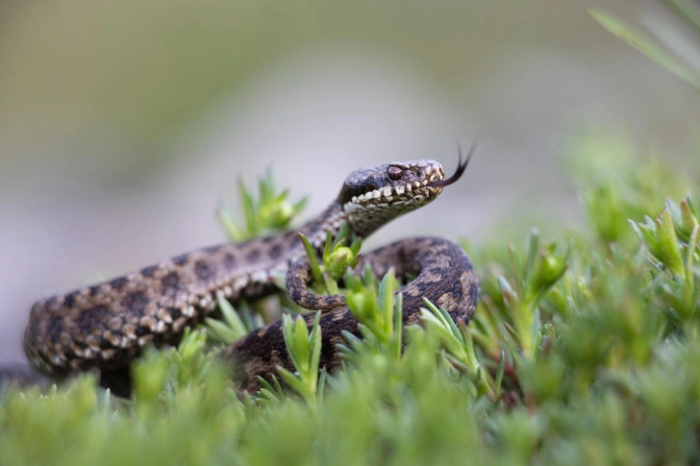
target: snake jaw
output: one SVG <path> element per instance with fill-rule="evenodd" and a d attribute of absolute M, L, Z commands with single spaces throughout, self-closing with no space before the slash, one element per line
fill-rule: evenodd
<path fill-rule="evenodd" d="M 433 160 L 418 160 L 406 162 L 397 162 L 371 168 L 362 168 L 354 171 L 348 176 L 338 197 L 338 201 L 342 206 L 352 229 L 355 234 L 365 236 L 396 217 L 416 209 L 436 199 L 444 187 L 455 182 L 464 170 L 461 163 L 457 174 L 448 180 L 445 180 L 445 173 L 442 165 Z"/>
<path fill-rule="evenodd" d="M 359 194 L 351 197 L 348 202 L 364 206 L 373 205 L 382 205 L 387 203 L 404 202 L 414 199 L 421 200 L 420 196 L 424 196 L 430 198 L 439 194 L 442 190 L 442 186 L 436 184 L 444 181 L 444 171 L 442 167 L 436 164 L 423 167 L 419 176 L 411 176 L 407 182 L 400 181 Z"/>
<path fill-rule="evenodd" d="M 350 202 L 356 204 L 365 206 L 370 204 L 379 205 L 388 202 L 392 202 L 397 198 L 406 197 L 407 199 L 420 194 L 431 196 L 437 195 L 441 192 L 442 188 L 438 186 L 425 184 L 411 184 L 401 185 L 394 187 L 389 187 L 372 191 L 362 195 L 352 197 Z M 443 180 L 436 177 L 435 180 Z"/>
<path fill-rule="evenodd" d="M 440 164 L 433 160 L 419 160 L 407 162 L 396 162 L 376 167 L 359 169 L 352 172 L 346 179 L 338 199 L 342 206 L 350 202 L 362 204 L 390 202 L 396 197 L 406 200 L 420 194 L 434 194 L 436 190 L 427 188 L 441 188 L 432 184 L 444 181 L 444 170 Z"/>

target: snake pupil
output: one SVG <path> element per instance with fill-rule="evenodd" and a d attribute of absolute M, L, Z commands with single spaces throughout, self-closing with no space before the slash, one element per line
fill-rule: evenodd
<path fill-rule="evenodd" d="M 395 167 L 390 167 L 388 171 L 389 177 L 393 180 L 397 180 L 401 178 L 402 176 L 403 171 L 398 167 L 393 166 Z"/>

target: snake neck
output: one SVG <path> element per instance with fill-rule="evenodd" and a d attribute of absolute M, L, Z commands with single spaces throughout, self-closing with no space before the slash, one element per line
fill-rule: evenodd
<path fill-rule="evenodd" d="M 347 222 L 352 233 L 361 238 L 366 238 L 378 229 L 395 218 L 419 206 L 410 202 L 400 206 L 372 206 L 359 208 L 357 204 L 350 203 L 343 205 L 337 200 L 328 206 L 324 212 L 298 229 L 298 232 L 303 233 L 315 248 L 322 248 L 329 230 L 334 238 L 343 223 Z"/>
<path fill-rule="evenodd" d="M 384 225 L 396 218 L 425 205 L 433 201 L 442 188 L 435 188 L 433 198 L 428 198 L 418 195 L 405 201 L 389 203 L 382 203 L 363 205 L 351 202 L 341 208 L 352 232 L 361 238 L 365 238 L 369 236 Z"/>
<path fill-rule="evenodd" d="M 298 232 L 304 234 L 312 245 L 316 248 L 322 247 L 326 240 L 327 231 L 330 231 L 334 237 L 342 225 L 348 218 L 341 205 L 336 201 L 329 205 L 326 210 L 312 220 L 300 227 Z"/>
<path fill-rule="evenodd" d="M 366 238 L 378 229 L 395 218 L 418 207 L 417 203 L 408 202 L 400 206 L 365 206 L 361 207 L 350 202 L 344 206 L 337 200 L 332 203 L 319 215 L 312 220 L 300 227 L 297 231 L 304 234 L 312 245 L 316 248 L 320 248 L 324 245 L 328 230 L 335 237 L 342 224 L 347 222 L 352 233 L 361 238 Z"/>

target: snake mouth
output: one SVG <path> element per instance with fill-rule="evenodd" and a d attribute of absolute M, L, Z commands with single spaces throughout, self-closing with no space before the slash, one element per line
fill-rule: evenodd
<path fill-rule="evenodd" d="M 349 173 L 336 200 L 343 206 L 344 211 L 355 219 L 361 217 L 374 220 L 380 217 L 385 221 L 432 201 L 441 193 L 443 188 L 457 182 L 465 171 L 476 146 L 472 146 L 465 160 L 460 149 L 457 169 L 451 177 L 446 178 L 442 165 L 436 161 L 427 159 L 402 162 L 395 162 L 375 167 L 361 168 Z"/>
<path fill-rule="evenodd" d="M 381 187 L 368 192 L 352 196 L 350 200 L 353 204 L 363 205 L 387 203 L 414 198 L 432 199 L 440 193 L 444 187 L 454 184 L 461 178 L 467 167 L 476 148 L 476 143 L 473 143 L 464 161 L 461 149 L 458 145 L 458 165 L 453 176 L 445 178 L 444 168 L 438 163 L 433 161 L 424 161 L 416 168 L 420 171 L 419 178 Z"/>
<path fill-rule="evenodd" d="M 445 181 L 444 172 L 440 165 L 425 167 L 426 177 L 421 181 L 416 180 L 401 184 L 379 188 L 366 193 L 351 197 L 351 203 L 362 205 L 389 203 L 401 200 L 405 200 L 419 196 L 427 197 L 431 197 L 440 193 L 443 187 L 438 184 Z"/>

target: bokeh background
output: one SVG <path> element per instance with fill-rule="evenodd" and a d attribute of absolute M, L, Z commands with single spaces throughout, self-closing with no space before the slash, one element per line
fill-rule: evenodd
<path fill-rule="evenodd" d="M 661 155 L 682 170 L 696 162 L 688 157 L 700 147 L 700 93 L 602 29 L 585 10 L 597 6 L 633 22 L 666 21 L 670 32 L 682 27 L 653 0 L 530 0 L 363 1 L 351 2 L 236 0 L 60 0 L 31 2 L 0 0 L 0 363 L 23 361 L 21 339 L 31 303 L 40 297 L 118 275 L 185 251 L 226 240 L 213 214 L 220 199 L 237 209 L 237 177 L 252 185 L 268 166 L 293 197 L 311 197 L 301 221 L 317 213 L 335 196 L 346 173 L 359 166 L 419 158 L 436 158 L 450 171 L 457 165 L 456 141 L 467 147 L 476 136 L 480 145 L 465 177 L 430 206 L 389 225 L 368 242 L 368 246 L 419 233 L 436 233 L 455 239 L 468 237 L 473 245 L 492 235 L 524 236 L 530 224 L 555 224 L 575 229 L 582 216 L 571 181 L 568 154 L 590 134 Z"/>

